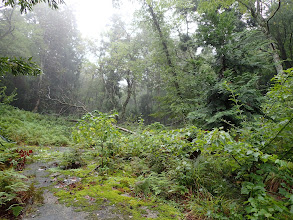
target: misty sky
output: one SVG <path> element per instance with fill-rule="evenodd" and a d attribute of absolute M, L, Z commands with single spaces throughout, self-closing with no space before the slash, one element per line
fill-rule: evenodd
<path fill-rule="evenodd" d="M 120 10 L 112 8 L 112 0 L 68 0 L 64 2 L 69 6 L 73 6 L 74 7 L 79 29 L 85 37 L 97 38 L 101 32 L 105 31 L 106 26 L 109 21 L 109 19 L 113 13 L 119 13 L 123 15 L 129 19 L 130 18 L 129 14 L 131 14 L 133 10 L 133 6 L 130 4 L 124 4 Z"/>

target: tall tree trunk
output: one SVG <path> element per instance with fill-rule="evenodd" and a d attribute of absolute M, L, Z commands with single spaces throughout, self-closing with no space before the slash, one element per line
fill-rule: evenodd
<path fill-rule="evenodd" d="M 42 91 L 42 85 L 43 75 L 41 75 L 43 74 L 39 75 L 38 88 L 38 92 L 37 90 L 38 96 L 37 101 L 34 108 L 32 112 L 38 112 L 39 106 L 41 101 Z M 41 62 L 41 69 L 43 69 L 42 61 Z M 41 58 L 42 59 L 42 55 Z"/>
<path fill-rule="evenodd" d="M 282 61 L 280 57 L 277 49 L 275 43 L 271 43 L 270 46 L 270 47 L 272 51 L 272 55 L 274 63 L 274 65 L 278 75 L 282 74 L 284 72 L 283 70 Z"/>
<path fill-rule="evenodd" d="M 273 60 L 274 61 L 274 65 L 278 75 L 283 73 L 283 70 L 282 61 L 279 55 L 279 52 L 275 43 L 273 42 L 277 41 L 271 36 L 269 26 L 269 21 L 273 18 L 280 8 L 281 4 L 281 0 L 279 0 L 279 4 L 277 8 L 271 16 L 267 19 L 265 19 L 262 15 L 263 12 L 262 9 L 261 1 L 259 0 L 255 2 L 250 3 L 250 5 L 245 3 L 241 0 L 238 1 L 245 6 L 250 12 L 252 16 L 264 34 L 267 38 L 267 39 L 271 41 L 270 46 L 271 51 Z"/>
<path fill-rule="evenodd" d="M 288 60 L 288 56 L 286 52 L 285 45 L 284 47 L 285 41 L 286 40 L 282 41 L 282 40 L 279 34 L 277 37 L 276 35 L 276 39 L 280 52 L 280 56 L 283 61 L 284 65 L 285 68 L 288 69 L 292 67 L 293 66 L 291 61 Z"/>
<path fill-rule="evenodd" d="M 136 91 L 136 83 L 133 83 L 133 97 L 135 108 L 135 114 L 137 114 L 138 110 L 137 100 Z"/>
<path fill-rule="evenodd" d="M 165 54 L 167 60 L 167 64 L 170 69 L 174 79 L 173 78 L 173 83 L 176 90 L 177 95 L 181 98 L 182 98 L 182 94 L 181 93 L 179 84 L 177 81 L 177 74 L 174 66 L 172 61 L 168 46 L 167 45 L 167 41 L 163 34 L 163 33 L 160 26 L 159 21 L 156 14 L 155 13 L 152 6 L 148 3 L 145 0 L 145 2 L 149 9 L 149 11 L 151 15 L 153 23 L 159 35 L 160 40 L 163 47 L 163 50 Z"/>
<path fill-rule="evenodd" d="M 128 104 L 132 94 L 133 82 L 134 81 L 131 81 L 129 77 L 127 79 L 126 77 L 127 85 L 127 95 L 126 99 L 123 104 L 122 107 L 121 119 L 124 120 L 125 118 L 126 108 Z M 128 72 L 130 72 L 129 70 Z"/>

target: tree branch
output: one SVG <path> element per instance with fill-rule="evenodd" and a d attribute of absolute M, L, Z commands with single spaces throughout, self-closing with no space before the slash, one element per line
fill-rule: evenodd
<path fill-rule="evenodd" d="M 66 102 L 67 101 L 63 98 L 65 97 L 62 97 L 62 100 L 54 98 L 51 98 L 50 93 L 50 88 L 48 85 L 48 92 L 47 97 L 48 99 L 56 102 L 64 106 L 71 107 L 79 109 L 81 109 L 85 112 L 89 112 L 88 111 L 85 106 L 86 105 L 78 105 Z M 63 106 L 62 109 L 60 110 L 63 110 Z"/>
<path fill-rule="evenodd" d="M 268 19 L 266 23 L 267 27 L 268 33 L 270 33 L 269 25 L 269 21 L 274 17 L 280 8 L 281 6 L 281 0 L 279 0 L 279 3 L 277 8 L 274 12 L 272 16 Z"/>
<path fill-rule="evenodd" d="M 278 136 L 292 121 L 293 120 L 293 116 L 279 131 L 270 141 L 269 143 L 264 146 L 261 150 L 262 150 L 269 146 L 270 144 L 271 146 L 271 144 Z"/>
<path fill-rule="evenodd" d="M 239 3 L 243 5 L 249 10 L 251 9 L 249 6 L 242 1 L 240 0 L 238 0 Z"/>
<path fill-rule="evenodd" d="M 122 131 L 132 134 L 137 134 L 134 132 L 129 130 L 118 126 L 114 124 L 112 124 L 114 127 Z"/>

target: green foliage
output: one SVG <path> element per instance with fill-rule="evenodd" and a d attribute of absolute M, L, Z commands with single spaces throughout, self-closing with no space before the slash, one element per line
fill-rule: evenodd
<path fill-rule="evenodd" d="M 43 4 L 40 4 L 34 8 L 34 13 L 30 13 L 23 15 L 10 8 L 6 8 L 0 12 L 2 20 L 1 31 L 8 34 L 1 35 L 0 74 L 3 78 L 0 87 L 6 86 L 9 94 L 16 88 L 18 92 L 17 98 L 12 104 L 17 107 L 27 110 L 50 113 L 54 112 L 58 114 L 74 112 L 81 110 L 76 103 L 79 80 L 81 60 L 83 55 L 83 47 L 82 47 L 79 33 L 76 27 L 75 19 L 71 11 L 66 7 L 59 11 L 51 10 Z M 20 1 L 19 3 L 27 2 L 31 6 L 44 1 L 42 1 Z M 56 5 L 63 1 L 51 1 L 43 0 L 49 3 L 50 2 Z M 19 4 L 14 0 L 14 4 Z M 46 73 L 41 75 L 42 71 Z M 32 77 L 39 75 L 39 77 Z M 57 102 L 63 100 L 61 103 Z"/>
<path fill-rule="evenodd" d="M 271 20 L 269 23 L 270 31 L 276 41 L 278 45 L 278 49 L 280 50 L 280 55 L 282 59 L 283 61 L 284 59 L 284 66 L 287 68 L 291 68 L 293 65 L 293 46 L 292 48 L 293 43 L 291 39 L 293 39 L 291 37 L 293 33 L 293 15 L 289 12 L 293 10 L 293 2 L 290 0 L 286 0 L 284 1 L 283 1 L 280 8 L 273 18 Z M 278 4 L 274 4 L 267 13 L 270 14 L 275 11 L 278 6 Z"/>
<path fill-rule="evenodd" d="M 267 94 L 267 101 L 264 110 L 269 117 L 274 117 L 274 122 L 270 119 L 263 119 L 254 123 L 244 123 L 244 127 L 237 131 L 240 136 L 236 142 L 228 132 L 216 129 L 212 131 L 197 137 L 196 142 L 201 149 L 217 155 L 221 155 L 221 159 L 231 166 L 232 170 L 237 171 L 237 177 L 242 183 L 241 193 L 246 196 L 245 218 L 250 219 L 275 218 L 287 218 L 292 215 L 292 203 L 291 199 L 292 193 L 290 187 L 293 183 L 292 170 L 290 163 L 292 156 L 291 147 L 292 139 L 291 141 L 292 133 L 291 123 L 292 114 L 290 106 L 292 106 L 291 100 L 292 88 L 292 84 L 291 80 L 292 70 L 287 70 L 287 74 L 276 76 L 274 85 Z M 237 99 L 232 100 L 237 104 Z"/>
<path fill-rule="evenodd" d="M 33 75 L 35 76 L 41 74 L 41 71 L 39 67 L 36 63 L 32 61 L 32 58 L 27 59 L 27 60 L 23 58 L 16 58 L 0 57 L 0 76 L 2 76 L 6 74 L 7 73 L 11 73 L 16 76 L 17 75 Z"/>
<path fill-rule="evenodd" d="M 68 152 L 64 152 L 61 164 L 61 166 L 64 166 L 66 170 L 67 169 L 75 169 L 80 167 L 85 164 L 84 163 L 81 157 L 81 153 L 78 149 L 74 149 Z"/>
<path fill-rule="evenodd" d="M 159 196 L 167 200 L 167 199 L 171 199 L 178 191 L 178 189 L 171 179 L 169 179 L 166 175 L 166 173 L 161 173 L 159 174 L 153 172 L 149 174 L 147 178 L 142 178 L 141 176 L 141 181 L 136 182 L 135 187 L 135 192 L 139 194 L 139 193 L 143 193 L 144 195 L 148 195 L 151 193 L 157 196 Z"/>
<path fill-rule="evenodd" d="M 107 198 L 120 202 L 122 198 L 117 194 L 120 190 L 145 199 L 154 198 L 158 200 L 171 201 L 189 211 L 188 215 L 195 217 L 222 219 L 291 219 L 293 206 L 292 199 L 293 172 L 292 157 L 292 108 L 292 68 L 283 74 L 275 77 L 272 87 L 264 98 L 262 110 L 264 114 L 247 120 L 248 116 L 244 112 L 248 99 L 242 97 L 253 97 L 253 92 L 248 89 L 254 82 L 249 79 L 246 88 L 238 87 L 238 82 L 244 87 L 242 80 L 247 79 L 243 76 L 235 79 L 231 83 L 223 81 L 220 86 L 223 91 L 228 92 L 235 118 L 241 120 L 241 127 L 235 127 L 226 132 L 223 128 L 217 128 L 207 131 L 194 127 L 170 130 L 158 123 L 145 127 L 141 119 L 134 134 L 121 134 L 114 125 L 116 115 L 97 112 L 87 114 L 79 121 L 73 133 L 74 139 L 83 148 L 83 152 L 75 150 L 64 155 L 63 161 L 70 165 L 85 162 L 88 164 L 81 169 L 63 171 L 77 174 L 86 179 L 86 183 L 80 183 L 80 188 L 85 184 L 89 184 L 80 191 L 71 190 L 74 194 L 64 191 L 57 193 L 68 201 L 74 200 L 76 194 L 83 202 L 88 203 L 87 196 L 105 195 L 101 192 L 108 187 L 118 190 L 108 194 Z M 112 186 L 113 176 L 132 177 L 131 181 L 125 182 L 120 180 Z M 107 175 L 93 175 L 95 171 L 103 174 L 107 168 Z M 102 157 L 102 165 L 99 162 Z M 96 169 L 102 166 L 104 169 Z"/>
<path fill-rule="evenodd" d="M 285 8 L 280 9 L 281 14 L 274 14 L 278 1 L 237 1 L 233 0 L 181 1 L 148 1 L 137 19 L 138 28 L 132 34 L 118 17 L 113 17 L 113 23 L 100 48 L 91 47 L 92 52 L 99 55 L 99 65 L 84 66 L 83 76 L 85 88 L 80 95 L 93 110 L 98 104 L 105 110 L 117 109 L 122 112 L 121 117 L 131 114 L 136 122 L 140 111 L 145 115 L 139 119 L 133 135 L 120 133 L 115 126 L 117 115 L 98 112 L 88 113 L 80 120 L 72 134 L 74 139 L 83 150 L 76 149 L 63 154 L 62 165 L 69 169 L 83 165 L 82 169 L 60 170 L 65 174 L 75 174 L 85 178 L 75 185 L 67 186 L 57 193 L 63 200 L 77 205 L 76 197 L 84 208 L 92 211 L 105 198 L 131 214 L 133 207 L 141 211 L 134 212 L 134 219 L 142 218 L 142 212 L 134 195 L 146 200 L 169 201 L 185 210 L 187 219 L 291 219 L 293 215 L 292 187 L 293 183 L 293 133 L 293 98 L 293 68 L 274 77 L 272 82 L 267 81 L 273 73 L 273 55 L 278 56 L 273 46 L 275 40 L 285 65 L 292 63 L 292 30 L 290 17 L 291 1 L 282 2 Z M 49 97 L 57 103 L 42 102 L 44 110 L 49 105 L 52 110 L 65 109 L 62 100 L 77 100 L 75 96 L 79 86 L 79 68 L 83 53 L 79 51 L 81 45 L 70 13 L 55 14 L 46 12 L 40 8 L 32 18 L 27 17 L 24 23 L 36 18 L 45 34 L 41 36 L 44 41 L 40 52 L 46 73 L 33 91 L 52 92 Z M 0 119 L 1 135 L 19 143 L 46 145 L 70 145 L 68 127 L 63 121 L 24 112 L 0 103 Z M 21 205 L 10 206 L 10 202 L 17 200 L 20 188 L 10 181 L 15 177 L 12 170 L 3 170 L 7 167 L 25 163 L 28 150 L 16 151 L 15 145 L 2 141 L 0 155 L 1 179 L 8 179 L 1 195 L 2 203 L 17 216 L 21 211 Z M 31 59 L 10 59 L 3 56 L 0 66 L 2 82 L 13 82 L 6 73 L 10 72 L 14 75 L 36 75 L 41 72 Z M 186 116 L 200 128 L 190 127 L 172 130 L 162 123 L 186 123 Z M 0 88 L 0 101 L 7 103 L 14 97 L 5 95 L 6 86 Z M 23 11 L 42 1 L 20 1 Z M 197 33 L 192 33 L 191 22 L 198 22 Z M 145 127 L 144 122 L 151 123 L 155 116 L 161 121 Z M 179 13 L 165 13 L 174 6 Z M 4 1 L 6 5 L 19 4 L 12 1 Z M 36 85 L 36 80 L 31 84 L 24 78 L 27 85 Z M 199 4 L 200 14 L 194 13 Z M 96 172 L 104 174 L 107 168 L 107 175 L 95 175 Z M 62 33 L 55 24 L 62 25 Z M 28 32 L 16 33 L 26 36 Z M 16 183 L 23 179 L 19 175 Z M 9 92 L 14 89 L 7 86 Z M 170 220 L 176 217 L 168 215 Z M 185 23 L 187 31 L 183 31 Z"/>
<path fill-rule="evenodd" d="M 148 129 L 155 130 L 163 130 L 167 128 L 165 126 L 159 122 L 154 122 L 156 123 L 153 123 L 147 126 Z"/>
<path fill-rule="evenodd" d="M 25 14 L 28 10 L 31 11 L 33 10 L 33 6 L 42 2 L 44 2 L 48 4 L 50 8 L 56 9 L 58 8 L 58 4 L 62 4 L 65 2 L 62 0 L 57 0 L 59 1 L 53 0 L 36 0 L 32 1 L 28 0 L 22 0 L 18 2 L 16 2 L 13 0 L 3 0 L 2 3 L 4 3 L 5 6 L 9 6 L 14 7 L 19 4 L 21 13 L 25 12 Z"/>
<path fill-rule="evenodd" d="M 24 169 L 27 162 L 31 161 L 31 154 L 34 152 L 30 149 L 26 150 L 25 149 L 21 149 L 14 143 L 8 142 L 10 141 L 0 135 L 0 170 L 2 171 L 13 167 L 14 169 L 19 171 Z"/>
<path fill-rule="evenodd" d="M 114 123 L 116 122 L 115 117 L 118 115 L 114 114 L 110 115 L 104 113 L 98 112 L 93 113 L 95 114 L 89 113 L 83 116 L 81 120 L 77 123 L 75 131 L 73 133 L 74 140 L 78 143 L 83 144 L 90 147 L 90 146 L 101 145 L 106 142 L 110 140 L 120 134 L 113 124 Z"/>
<path fill-rule="evenodd" d="M 94 114 L 90 113 L 84 115 L 82 119 L 78 123 L 73 133 L 73 137 L 76 142 L 82 145 L 89 147 L 101 147 L 102 161 L 102 167 L 104 167 L 104 157 L 114 156 L 118 153 L 118 149 L 116 141 L 119 139 L 120 133 L 114 125 L 115 121 L 116 123 L 115 117 L 117 117 L 117 114 L 113 114 L 109 115 L 104 113 L 98 112 L 94 112 Z"/>
<path fill-rule="evenodd" d="M 20 213 L 21 209 L 16 206 L 12 207 L 9 206 L 13 204 L 18 204 L 22 202 L 22 201 L 19 194 L 18 193 L 25 191 L 27 191 L 29 187 L 23 181 L 27 178 L 11 169 L 8 170 L 0 171 L 0 206 L 1 210 L 9 209 L 11 208 L 13 212 L 14 215 L 16 216 Z"/>
<path fill-rule="evenodd" d="M 257 115 L 262 115 L 264 114 L 261 109 L 261 102 L 263 98 L 260 92 L 257 88 L 258 87 L 259 77 L 256 75 L 252 75 L 249 73 L 244 73 L 243 75 L 235 77 L 232 71 L 225 71 L 225 78 L 221 80 L 215 84 L 213 90 L 210 91 L 210 95 L 208 99 L 208 103 L 203 107 L 199 109 L 188 114 L 188 119 L 194 123 L 200 125 L 204 128 L 211 129 L 214 127 L 219 127 L 223 126 L 225 129 L 235 126 L 241 126 L 241 123 L 248 120 L 253 120 L 253 117 Z"/>
<path fill-rule="evenodd" d="M 233 83 L 222 82 L 222 90 L 231 93 L 230 100 L 233 105 L 232 109 L 235 117 L 241 121 L 241 128 L 236 128 L 228 132 L 221 128 L 210 131 L 204 131 L 195 128 L 169 131 L 162 131 L 146 129 L 137 137 L 124 139 L 127 143 L 127 151 L 140 159 L 133 159 L 133 172 L 141 176 L 135 187 L 136 192 L 146 196 L 152 194 L 165 199 L 177 198 L 191 191 L 202 196 L 191 199 L 190 204 L 196 214 L 219 219 L 258 219 L 271 218 L 284 219 L 292 217 L 292 188 L 293 183 L 292 170 L 292 138 L 292 73 L 291 69 L 284 74 L 275 77 L 273 86 L 267 94 L 262 116 L 255 116 L 255 121 L 252 116 L 248 121 L 243 109 L 251 110 L 246 104 L 254 98 L 243 98 L 255 95 L 253 90 L 236 86 L 238 82 L 236 77 Z M 189 158 L 190 152 L 200 149 L 203 154 L 194 161 Z M 193 136 L 193 142 L 189 143 L 181 139 L 186 135 Z M 253 81 L 248 81 L 247 87 L 253 85 Z M 238 204 L 245 203 L 243 208 Z"/>
<path fill-rule="evenodd" d="M 0 112 L 1 116 L 0 121 L 0 134 L 5 137 L 16 142 L 34 145 L 52 145 L 63 146 L 71 144 L 70 134 L 71 132 L 70 124 L 64 119 L 47 116 L 42 115 L 24 111 L 13 107 L 8 105 L 0 104 Z"/>
<path fill-rule="evenodd" d="M 2 86 L 4 87 L 0 87 L 0 103 L 8 104 L 12 102 L 14 99 L 16 95 L 16 91 L 15 90 L 9 95 L 8 96 L 5 92 L 7 88 L 6 86 Z"/>

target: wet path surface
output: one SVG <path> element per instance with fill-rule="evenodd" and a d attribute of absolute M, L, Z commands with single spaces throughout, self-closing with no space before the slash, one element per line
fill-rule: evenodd
<path fill-rule="evenodd" d="M 29 213 L 22 216 L 22 220 L 81 220 L 85 219 L 100 220 L 116 220 L 149 219 L 160 219 L 160 211 L 156 210 L 158 204 L 148 201 L 137 200 L 128 193 L 117 190 L 120 186 L 123 179 L 128 185 L 129 177 L 106 177 L 104 184 L 98 184 L 94 181 L 89 182 L 94 189 L 92 192 L 89 185 L 73 190 L 85 177 L 79 177 L 73 171 L 67 170 L 67 174 L 59 169 L 65 166 L 63 161 L 64 155 L 62 153 L 72 151 L 71 147 L 49 147 L 36 149 L 33 157 L 36 162 L 27 165 L 22 173 L 30 178 L 28 184 L 32 183 L 37 188 L 36 193 L 39 197 L 43 196 L 43 202 L 35 200 L 35 204 L 29 202 L 24 213 Z M 65 193 L 65 194 L 71 198 L 70 202 L 66 202 L 67 206 L 63 204 L 64 201 L 61 197 L 60 203 L 54 193 Z M 176 214 L 172 214 L 170 218 L 163 219 L 180 219 Z M 78 211 L 86 207 L 89 211 Z M 97 200 L 102 200 L 102 203 L 96 203 Z M 80 195 L 76 192 L 86 193 Z M 97 179 L 100 179 L 97 174 Z"/>
<path fill-rule="evenodd" d="M 44 190 L 43 193 L 44 200 L 42 205 L 34 207 L 35 212 L 29 214 L 29 216 L 22 218 L 25 220 L 77 220 L 88 219 L 88 213 L 82 212 L 75 212 L 74 207 L 67 207 L 63 204 L 59 204 L 57 197 L 55 197 L 53 193 L 47 189 L 52 185 L 54 181 L 52 181 L 50 174 L 47 170 L 50 168 L 56 167 L 58 165 L 58 161 L 52 161 L 50 162 L 36 162 L 28 165 L 22 174 L 29 176 L 35 176 L 34 180 L 36 188 L 40 188 Z M 56 150 L 64 152 L 70 149 L 64 147 L 62 148 L 51 149 Z"/>

